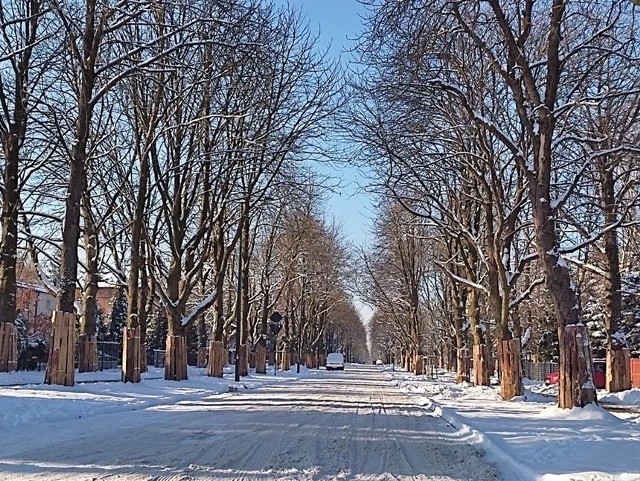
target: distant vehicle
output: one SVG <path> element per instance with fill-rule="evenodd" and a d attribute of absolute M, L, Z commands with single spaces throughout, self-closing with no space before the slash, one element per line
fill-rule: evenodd
<path fill-rule="evenodd" d="M 379 359 L 378 358 L 375 362 L 376 365 L 383 365 L 383 361 Z"/>
<path fill-rule="evenodd" d="M 595 388 L 600 389 L 604 389 L 606 381 L 606 360 L 602 359 L 593 359 L 593 377 Z M 545 380 L 545 384 L 549 385 L 558 384 L 559 382 L 559 372 L 555 371 L 548 374 Z"/>
<path fill-rule="evenodd" d="M 327 356 L 325 366 L 327 371 L 332 370 L 344 370 L 344 357 L 342 353 L 329 353 Z"/>

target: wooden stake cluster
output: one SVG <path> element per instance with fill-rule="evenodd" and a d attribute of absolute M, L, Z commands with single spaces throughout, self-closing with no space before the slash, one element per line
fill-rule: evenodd
<path fill-rule="evenodd" d="M 503 340 L 499 345 L 499 349 L 501 381 L 501 395 L 504 400 L 509 400 L 524 393 L 521 374 L 522 370 L 520 339 Z"/>
<path fill-rule="evenodd" d="M 583 407 L 596 401 L 596 392 L 592 372 L 592 362 L 587 330 L 585 325 L 568 325 L 563 327 L 562 334 L 560 338 L 560 352 L 559 391 L 558 404 L 560 408 Z M 578 373 L 576 377 L 571 377 L 572 372 Z"/>
<path fill-rule="evenodd" d="M 248 371 L 248 350 L 246 344 L 241 344 L 239 353 L 240 371 L 240 376 L 248 376 L 249 372 Z"/>
<path fill-rule="evenodd" d="M 52 331 L 45 380 L 45 384 L 52 384 L 68 386 L 74 386 L 75 344 L 75 316 L 71 313 L 60 311 L 54 311 L 52 318 Z"/>
<path fill-rule="evenodd" d="M 209 353 L 208 376 L 222 378 L 223 376 L 223 370 L 225 363 L 225 354 L 224 343 L 221 341 L 211 341 L 209 349 Z"/>
<path fill-rule="evenodd" d="M 97 370 L 97 337 L 83 334 L 78 337 L 78 357 L 79 361 L 78 366 L 78 372 L 93 372 Z"/>
<path fill-rule="evenodd" d="M 17 370 L 17 343 L 18 335 L 16 326 L 10 323 L 5 322 L 0 324 L 0 372 L 8 372 Z"/>
<path fill-rule="evenodd" d="M 291 366 L 291 354 L 288 352 L 282 352 L 281 355 L 281 364 L 280 369 L 283 371 L 289 371 Z M 277 354 L 276 357 L 277 358 Z M 277 363 L 277 359 L 276 360 Z"/>
<path fill-rule="evenodd" d="M 470 374 L 469 351 L 467 348 L 461 348 L 456 350 L 457 375 L 456 382 L 459 383 L 466 382 L 470 382 Z"/>
<path fill-rule="evenodd" d="M 140 382 L 141 377 L 140 370 L 140 359 L 142 352 L 140 346 L 140 326 L 133 328 L 125 328 L 123 331 L 123 352 L 121 374 L 121 380 L 124 382 Z"/>
<path fill-rule="evenodd" d="M 207 348 L 205 347 L 199 347 L 198 350 L 197 363 L 197 367 L 202 368 L 207 367 Z"/>
<path fill-rule="evenodd" d="M 630 355 L 628 349 L 621 348 L 607 351 L 606 366 L 606 376 L 605 389 L 610 392 L 619 392 L 631 389 Z"/>
<path fill-rule="evenodd" d="M 174 336 L 168 335 L 166 341 L 165 368 L 165 374 L 164 379 L 178 381 L 188 379 L 187 372 L 187 366 L 186 362 L 187 356 L 187 347 L 186 336 Z"/>
<path fill-rule="evenodd" d="M 416 354 L 414 355 L 413 366 L 413 371 L 415 375 L 423 375 L 424 373 L 424 365 L 423 358 L 420 354 Z"/>
<path fill-rule="evenodd" d="M 141 343 L 140 346 L 140 373 L 148 372 L 147 361 L 147 347 L 146 343 Z"/>
<path fill-rule="evenodd" d="M 258 346 L 256 349 L 256 356 L 255 369 L 256 373 L 266 374 L 266 348 L 262 346 Z"/>
<path fill-rule="evenodd" d="M 477 386 L 489 386 L 489 355 L 488 346 L 485 344 L 473 346 L 473 354 L 474 384 Z"/>

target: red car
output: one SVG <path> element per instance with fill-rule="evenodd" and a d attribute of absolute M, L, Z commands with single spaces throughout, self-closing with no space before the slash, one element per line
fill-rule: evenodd
<path fill-rule="evenodd" d="M 605 385 L 606 373 L 606 360 L 602 360 L 598 359 L 593 361 L 593 376 L 595 387 L 598 389 L 604 389 Z M 559 383 L 559 372 L 555 371 L 548 374 L 545 380 L 545 384 L 550 385 Z"/>

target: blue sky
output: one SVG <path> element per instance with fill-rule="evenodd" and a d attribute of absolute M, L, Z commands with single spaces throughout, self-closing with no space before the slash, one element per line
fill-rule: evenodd
<path fill-rule="evenodd" d="M 348 51 L 353 45 L 353 41 L 362 30 L 361 15 L 365 14 L 365 8 L 355 0 L 276 0 L 276 4 L 290 4 L 302 13 L 309 23 L 311 31 L 319 34 L 319 47 L 323 49 L 329 47 L 329 54 L 337 59 L 342 55 L 342 60 L 346 64 L 349 59 Z M 340 188 L 329 197 L 328 205 L 329 209 L 329 216 L 334 217 L 342 226 L 343 230 L 350 242 L 359 245 L 366 243 L 372 223 L 373 211 L 370 198 L 358 190 L 358 186 L 364 182 L 355 168 L 341 168 L 337 170 L 325 166 L 321 166 L 317 168 L 324 174 L 342 179 Z"/>
<path fill-rule="evenodd" d="M 355 0 L 273 0 L 277 3 L 294 5 L 306 18 L 312 31 L 319 34 L 319 47 L 323 49 L 329 47 L 329 54 L 342 60 L 345 66 L 350 57 L 349 50 L 353 45 L 355 39 L 362 30 L 361 15 L 365 13 L 365 8 Z M 341 179 L 341 187 L 328 197 L 328 215 L 336 219 L 350 242 L 359 246 L 366 244 L 369 238 L 374 214 L 371 199 L 358 188 L 364 181 L 355 168 L 344 167 L 337 170 L 324 166 L 318 166 L 318 170 L 324 174 Z M 355 298 L 354 303 L 364 321 L 368 322 L 373 312 L 371 308 Z"/>

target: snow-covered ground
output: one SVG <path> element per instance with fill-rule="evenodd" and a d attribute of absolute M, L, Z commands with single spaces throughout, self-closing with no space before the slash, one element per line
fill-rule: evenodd
<path fill-rule="evenodd" d="M 599 402 L 610 408 L 617 404 L 619 409 L 609 411 L 597 405 L 569 410 L 556 408 L 557 387 L 525 380 L 525 396 L 506 402 L 499 397 L 499 386 L 477 387 L 466 384 L 454 384 L 452 375 L 440 372 L 435 378 L 411 375 L 404 372 L 392 372 L 394 383 L 417 398 L 422 405 L 433 410 L 460 430 L 468 432 L 470 437 L 481 445 L 491 460 L 499 464 L 507 480 L 514 479 L 548 481 L 640 481 L 640 388 L 613 395 L 598 391 Z"/>
<path fill-rule="evenodd" d="M 43 373 L 25 372 L 0 374 L 0 480 L 180 480 L 211 479 L 358 480 L 389 479 L 502 481 L 557 480 L 589 481 L 640 480 L 640 412 L 614 413 L 595 406 L 584 410 L 559 410 L 554 407 L 553 388 L 529 382 L 525 397 L 508 403 L 499 399 L 497 387 L 479 388 L 453 383 L 450 375 L 441 372 L 435 380 L 392 371 L 386 366 L 352 366 L 343 373 L 319 370 L 249 376 L 236 386 L 230 370 L 223 379 L 208 378 L 203 370 L 190 368 L 188 381 L 170 382 L 162 380 L 162 370 L 151 370 L 140 384 L 120 383 L 117 370 L 77 375 L 75 387 L 42 386 Z M 640 408 L 640 390 L 636 389 L 620 395 L 601 397 L 602 401 Z"/>

